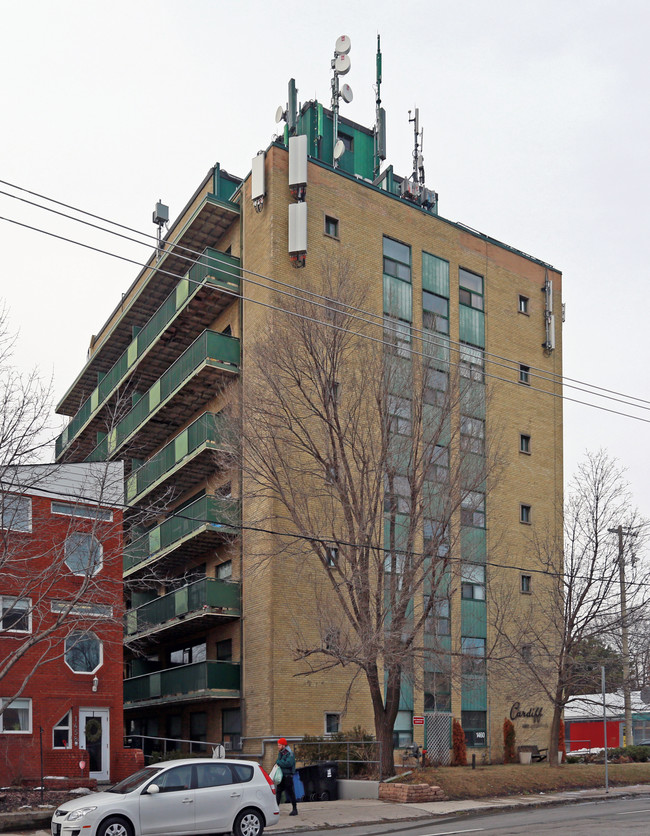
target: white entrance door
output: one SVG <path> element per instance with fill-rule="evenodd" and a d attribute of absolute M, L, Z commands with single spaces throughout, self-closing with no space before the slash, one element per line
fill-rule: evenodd
<path fill-rule="evenodd" d="M 109 726 L 109 709 L 80 709 L 79 716 L 79 746 L 88 752 L 88 762 L 85 768 L 89 770 L 89 777 L 102 781 L 109 781 L 110 749 Z"/>

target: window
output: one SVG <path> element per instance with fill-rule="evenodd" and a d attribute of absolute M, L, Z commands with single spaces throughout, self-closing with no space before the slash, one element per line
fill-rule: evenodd
<path fill-rule="evenodd" d="M 103 553 L 101 544 L 92 534 L 76 532 L 67 536 L 65 542 L 65 563 L 74 575 L 91 576 L 96 574 L 101 570 Z"/>
<path fill-rule="evenodd" d="M 462 669 L 462 673 L 473 675 L 481 675 L 485 674 L 485 661 L 486 639 L 473 637 L 461 637 Z"/>
<path fill-rule="evenodd" d="M 340 730 L 340 713 L 325 713 L 325 735 L 337 734 Z"/>
<path fill-rule="evenodd" d="M 486 746 L 486 711 L 461 711 L 461 718 L 462 725 L 465 735 L 466 745 L 472 747 L 482 747 Z"/>
<path fill-rule="evenodd" d="M 459 280 L 460 290 L 459 299 L 460 303 L 482 311 L 484 307 L 483 300 L 483 277 L 477 274 L 471 272 L 463 268 L 459 268 Z"/>
<path fill-rule="evenodd" d="M 521 646 L 521 655 L 522 659 L 526 662 L 532 662 L 532 644 L 525 644 Z"/>
<path fill-rule="evenodd" d="M 485 568 L 483 565 L 471 564 L 464 564 L 461 568 L 461 593 L 463 599 L 480 600 L 485 601 Z"/>
<path fill-rule="evenodd" d="M 447 527 L 437 520 L 423 520 L 423 527 L 424 545 L 425 553 L 430 554 L 435 551 L 438 557 L 446 557 L 449 551 L 449 533 Z"/>
<path fill-rule="evenodd" d="M 69 710 L 53 728 L 53 748 L 69 748 L 70 744 L 71 720 L 71 713 Z"/>
<path fill-rule="evenodd" d="M 0 493 L 0 527 L 6 530 L 11 530 L 28 533 L 32 531 L 32 516 L 31 499 L 28 497 L 5 493 Z"/>
<path fill-rule="evenodd" d="M 407 477 L 399 476 L 391 476 L 385 475 L 384 511 L 387 513 L 393 513 L 408 514 L 410 510 L 411 490 L 409 481 Z"/>
<path fill-rule="evenodd" d="M 462 451 L 483 455 L 485 451 L 485 422 L 481 419 L 461 415 L 460 430 L 460 446 Z"/>
<path fill-rule="evenodd" d="M 29 633 L 31 630 L 31 599 L 21 599 L 10 596 L 0 596 L 1 628 L 8 631 Z"/>
<path fill-rule="evenodd" d="M 521 593 L 527 594 L 531 594 L 532 589 L 531 591 L 532 575 L 527 575 L 521 574 Z"/>
<path fill-rule="evenodd" d="M 388 395 L 387 402 L 387 408 L 390 418 L 390 425 L 389 432 L 401 435 L 410 435 L 412 430 L 411 409 L 411 401 L 406 398 L 393 395 Z"/>
<path fill-rule="evenodd" d="M 449 451 L 447 447 L 440 445 L 436 445 L 432 455 L 431 461 L 427 464 L 426 475 L 427 480 L 441 484 L 447 483 L 449 475 Z"/>
<path fill-rule="evenodd" d="M 519 383 L 526 385 L 530 385 L 530 367 L 521 363 L 519 366 Z"/>
<path fill-rule="evenodd" d="M 531 445 L 531 436 L 524 434 L 520 434 L 520 444 L 519 448 L 520 452 L 526 454 L 530 454 L 531 452 L 530 443 Z"/>
<path fill-rule="evenodd" d="M 207 712 L 192 712 L 190 715 L 190 740 L 192 741 L 190 745 L 191 752 L 203 752 L 207 749 L 205 742 L 207 739 Z"/>
<path fill-rule="evenodd" d="M 520 507 L 520 522 L 523 524 L 531 524 L 531 505 L 521 504 Z"/>
<path fill-rule="evenodd" d="M 449 303 L 448 299 L 433 293 L 423 290 L 423 328 L 447 335 L 449 334 Z"/>
<path fill-rule="evenodd" d="M 461 499 L 461 525 L 481 528 L 485 528 L 485 496 L 482 492 L 470 491 Z"/>
<path fill-rule="evenodd" d="M 71 606 L 70 603 L 63 600 L 52 601 L 50 608 L 52 613 L 58 614 L 66 611 L 70 616 L 105 617 L 109 618 L 113 616 L 113 608 L 109 605 L 82 603 L 76 603 Z"/>
<path fill-rule="evenodd" d="M 232 578 L 232 562 L 233 561 L 229 560 L 217 565 L 215 572 L 215 576 L 217 579 L 226 580 Z"/>
<path fill-rule="evenodd" d="M 425 623 L 425 632 L 435 636 L 446 636 L 450 635 L 450 603 L 448 598 L 435 598 L 432 604 L 430 613 L 427 617 Z M 430 596 L 425 596 L 424 605 L 426 609 L 430 600 Z"/>
<path fill-rule="evenodd" d="M 182 727 L 182 716 L 179 714 L 167 715 L 165 722 L 165 734 L 168 739 L 166 742 L 166 747 L 167 751 L 180 751 L 181 747 Z"/>
<path fill-rule="evenodd" d="M 217 661 L 231 662 L 233 657 L 232 650 L 232 639 L 224 639 L 216 642 L 216 657 Z"/>
<path fill-rule="evenodd" d="M 518 311 L 524 314 L 528 314 L 529 298 L 523 295 L 519 295 L 518 300 Z"/>
<path fill-rule="evenodd" d="M 205 661 L 207 657 L 206 654 L 206 642 L 203 640 L 191 645 L 174 649 L 169 654 L 169 662 L 170 666 L 177 666 Z"/>
<path fill-rule="evenodd" d="M 424 711 L 436 711 L 449 712 L 451 709 L 451 680 L 449 674 L 437 672 L 424 671 Z"/>
<path fill-rule="evenodd" d="M 226 786 L 234 783 L 232 773 L 229 765 L 221 763 L 196 763 L 196 788 L 199 789 L 213 787 Z"/>
<path fill-rule="evenodd" d="M 411 325 L 410 323 L 385 314 L 384 317 L 384 323 L 383 340 L 388 351 L 400 357 L 410 358 L 411 354 Z"/>
<path fill-rule="evenodd" d="M 67 664 L 74 672 L 85 673 L 94 673 L 102 664 L 102 644 L 95 634 L 89 631 L 73 631 L 66 637 L 64 657 Z"/>
<path fill-rule="evenodd" d="M 327 557 L 327 566 L 331 568 L 336 566 L 338 561 L 339 549 L 336 547 L 326 547 Z"/>
<path fill-rule="evenodd" d="M 411 247 L 384 236 L 383 241 L 383 273 L 411 283 Z"/>
<path fill-rule="evenodd" d="M 328 236 L 336 238 L 339 238 L 339 220 L 336 218 L 326 215 L 325 214 L 324 223 L 324 233 Z"/>
<path fill-rule="evenodd" d="M 3 712 L 0 716 L 0 732 L 5 733 L 31 733 L 32 729 L 32 708 L 31 699 L 27 698 L 22 698 L 11 701 L 2 698 L 2 702 L 5 707 Z"/>
<path fill-rule="evenodd" d="M 423 400 L 425 403 L 437 406 L 444 406 L 447 400 L 448 380 L 448 375 L 444 372 L 433 368 L 429 368 L 424 371 L 425 376 L 425 386 L 423 394 Z"/>
<path fill-rule="evenodd" d="M 226 749 L 231 750 L 241 750 L 241 709 L 222 709 L 222 738 Z"/>
<path fill-rule="evenodd" d="M 462 377 L 478 382 L 484 383 L 484 351 L 477 347 L 461 342 L 459 352 L 460 365 L 459 372 Z"/>
<path fill-rule="evenodd" d="M 160 793 L 177 792 L 188 790 L 192 784 L 192 765 L 181 765 L 168 770 L 157 775 L 153 783 L 158 785 Z"/>
<path fill-rule="evenodd" d="M 52 501 L 51 506 L 51 513 L 56 514 L 105 521 L 113 521 L 113 512 L 109 510 L 100 508 L 72 504 Z"/>
<path fill-rule="evenodd" d="M 343 133 L 339 131 L 338 137 L 342 141 L 346 151 L 353 152 L 354 148 L 354 138 L 351 136 Z"/>

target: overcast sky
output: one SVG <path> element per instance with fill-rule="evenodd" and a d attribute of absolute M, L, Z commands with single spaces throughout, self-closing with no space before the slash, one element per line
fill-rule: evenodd
<path fill-rule="evenodd" d="M 275 109 L 286 103 L 288 78 L 295 77 L 301 102 L 315 97 L 329 106 L 330 62 L 338 35 L 350 36 L 352 104 L 342 106 L 344 115 L 370 127 L 373 123 L 376 35 L 380 33 L 383 56 L 382 102 L 388 114 L 388 161 L 403 176 L 411 172 L 412 131 L 407 110 L 420 107 L 427 185 L 440 193 L 440 215 L 468 225 L 547 262 L 562 271 L 566 306 L 564 375 L 644 401 L 638 408 L 567 389 L 565 395 L 642 418 L 637 420 L 565 401 L 565 475 L 569 477 L 586 449 L 607 448 L 626 469 L 641 513 L 650 517 L 649 443 L 650 397 L 647 367 L 650 243 L 648 47 L 650 7 L 639 0 L 480 0 L 323 3 L 198 0 L 71 2 L 67 0 L 0 0 L 0 107 L 0 179 L 152 234 L 151 211 L 160 197 L 175 218 L 214 162 L 240 177 L 247 174 L 252 156 L 268 145 L 276 131 Z M 26 369 L 37 364 L 45 376 L 52 375 L 58 400 L 83 366 L 91 334 L 98 331 L 136 275 L 139 267 L 0 220 L 1 288 L 20 336 L 16 360 Z M 0 194 L 0 214 L 141 262 L 148 249 L 59 218 Z"/>

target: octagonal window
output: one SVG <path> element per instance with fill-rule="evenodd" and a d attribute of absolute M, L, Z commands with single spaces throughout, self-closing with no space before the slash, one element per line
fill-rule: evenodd
<path fill-rule="evenodd" d="M 68 535 L 65 542 L 65 563 L 74 575 L 93 576 L 101 570 L 103 553 L 102 546 L 92 534 L 77 532 Z"/>
<path fill-rule="evenodd" d="M 65 661 L 74 672 L 85 673 L 93 673 L 102 665 L 102 644 L 95 634 L 89 631 L 73 631 L 65 639 Z"/>

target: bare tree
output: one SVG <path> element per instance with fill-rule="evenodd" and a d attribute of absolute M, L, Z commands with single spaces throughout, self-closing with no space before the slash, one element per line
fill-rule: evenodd
<path fill-rule="evenodd" d="M 501 599 L 495 609 L 495 646 L 492 656 L 493 664 L 503 666 L 518 686 L 547 696 L 553 708 L 549 745 L 549 765 L 558 765 L 558 735 L 563 710 L 570 696 L 585 688 L 585 650 L 590 647 L 611 646 L 622 630 L 618 551 L 618 538 L 610 532 L 621 524 L 639 547 L 645 525 L 632 505 L 629 489 L 617 462 L 604 451 L 588 453 L 572 481 L 564 519 L 564 542 L 540 535 L 530 542 L 534 557 L 534 594 L 527 597 L 527 606 Z M 627 574 L 628 624 L 635 624 L 645 611 L 647 572 L 639 561 Z"/>
<path fill-rule="evenodd" d="M 322 266 L 321 299 L 305 296 L 277 298 L 282 308 L 248 354 L 242 401 L 233 411 L 236 435 L 232 450 L 240 450 L 247 528 L 265 528 L 257 552 L 260 560 L 293 559 L 302 580 L 313 584 L 313 613 L 301 598 L 301 617 L 294 624 L 294 660 L 302 662 L 303 675 L 347 666 L 351 685 L 361 674 L 367 682 L 373 707 L 376 737 L 383 743 L 382 773 L 393 773 L 393 730 L 404 681 L 421 681 L 423 668 L 447 681 L 451 675 L 450 646 L 440 639 L 435 625 L 448 618 L 448 598 L 459 575 L 457 561 L 452 568 L 451 556 L 458 553 L 461 514 L 484 516 L 485 474 L 495 471 L 496 458 L 486 448 L 480 420 L 470 418 L 485 408 L 482 371 L 468 362 L 463 365 L 445 337 L 432 333 L 424 339 L 412 339 L 410 324 L 385 315 L 383 324 L 355 318 L 354 310 L 366 307 L 364 281 L 343 260 Z M 247 531 L 246 555 L 253 554 L 255 537 Z"/>

